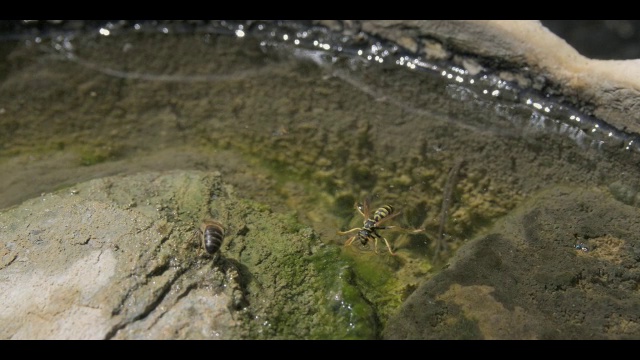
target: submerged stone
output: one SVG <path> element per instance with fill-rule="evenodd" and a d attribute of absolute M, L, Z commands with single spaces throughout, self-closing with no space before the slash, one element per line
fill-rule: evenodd
<path fill-rule="evenodd" d="M 639 339 L 640 325 L 637 320 L 640 298 L 637 291 L 637 283 L 640 278 L 637 250 L 640 246 L 636 235 L 640 229 L 637 220 L 640 215 L 638 209 L 614 200 L 610 194 L 593 188 L 577 188 L 555 187 L 542 192 L 508 215 L 485 234 L 470 241 L 461 248 L 446 268 L 420 286 L 406 301 L 397 315 L 390 320 L 383 333 L 384 339 Z"/>

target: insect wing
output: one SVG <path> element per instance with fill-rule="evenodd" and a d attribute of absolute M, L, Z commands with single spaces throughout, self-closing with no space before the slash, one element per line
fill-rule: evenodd
<path fill-rule="evenodd" d="M 358 204 L 356 205 L 357 209 L 361 212 L 365 219 L 365 220 L 369 218 L 370 218 L 370 203 L 368 199 L 364 199 L 363 203 L 362 204 Z"/>
<path fill-rule="evenodd" d="M 388 214 L 384 217 L 379 220 L 375 225 L 376 227 L 383 223 L 388 221 L 396 217 L 402 213 L 399 211 L 396 212 L 390 213 Z"/>

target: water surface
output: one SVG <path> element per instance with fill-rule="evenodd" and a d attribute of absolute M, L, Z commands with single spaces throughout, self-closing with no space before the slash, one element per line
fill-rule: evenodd
<path fill-rule="evenodd" d="M 397 45 L 360 33 L 337 32 L 303 23 L 214 22 L 206 23 L 126 23 L 105 24 L 80 30 L 50 29 L 45 33 L 26 32 L 2 42 L 0 125 L 0 208 L 12 207 L 24 200 L 92 178 L 143 171 L 184 169 L 217 170 L 246 197 L 271 205 L 278 212 L 294 212 L 302 222 L 312 226 L 329 246 L 342 246 L 349 237 L 336 232 L 362 226 L 363 219 L 353 206 L 370 200 L 372 211 L 388 203 L 403 213 L 392 224 L 409 229 L 425 229 L 417 235 L 383 229 L 399 260 L 391 267 L 394 275 L 413 287 L 433 274 L 462 244 L 488 230 L 492 224 L 539 191 L 561 185 L 603 188 L 625 204 L 638 205 L 637 137 L 619 131 L 535 89 L 535 79 L 506 80 L 468 59 L 467 68 L 449 60 L 424 59 Z M 372 255 L 372 246 L 355 241 L 347 250 L 354 257 Z M 378 243 L 381 258 L 389 256 L 382 242 Z"/>

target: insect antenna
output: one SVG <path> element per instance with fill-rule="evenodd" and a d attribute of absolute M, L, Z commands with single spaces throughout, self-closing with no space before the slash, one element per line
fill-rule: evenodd
<path fill-rule="evenodd" d="M 369 201 L 366 197 L 362 204 L 355 203 L 355 207 L 357 211 L 365 218 L 365 220 L 370 218 L 370 203 Z"/>

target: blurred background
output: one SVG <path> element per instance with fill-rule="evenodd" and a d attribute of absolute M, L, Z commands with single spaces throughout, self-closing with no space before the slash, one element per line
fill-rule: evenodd
<path fill-rule="evenodd" d="M 582 55 L 593 59 L 610 60 L 640 59 L 640 20 L 541 20 L 542 24 L 575 48 Z"/>

